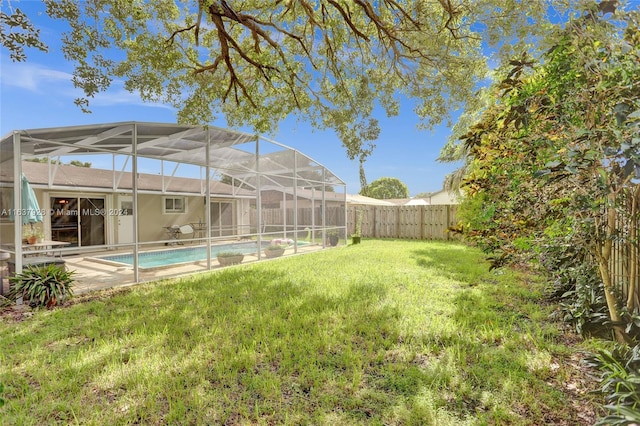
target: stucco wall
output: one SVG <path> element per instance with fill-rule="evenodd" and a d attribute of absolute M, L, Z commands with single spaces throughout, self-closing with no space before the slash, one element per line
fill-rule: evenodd
<path fill-rule="evenodd" d="M 204 202 L 204 196 L 186 196 L 186 213 L 165 213 L 164 208 L 165 197 L 160 194 L 138 194 L 138 219 L 140 242 L 149 242 L 170 239 L 169 235 L 164 227 L 193 223 L 197 224 L 206 220 L 206 212 Z M 92 197 L 105 198 L 105 206 L 108 211 L 117 208 L 117 202 L 118 194 L 98 193 L 75 193 L 71 191 L 51 191 L 39 188 L 33 188 L 40 206 L 46 213 L 50 208 L 49 197 Z M 235 200 L 234 221 L 239 233 L 250 233 L 250 200 L 242 199 Z M 118 216 L 106 214 L 105 220 L 106 244 L 117 244 L 121 239 L 118 234 Z M 13 244 L 14 240 L 13 232 L 15 223 L 3 219 L 0 223 L 0 244 Z M 38 225 L 44 232 L 45 239 L 51 239 L 51 227 L 50 218 L 45 215 L 43 223 Z M 192 237 L 198 237 L 195 233 Z M 205 237 L 205 233 L 200 236 Z"/>
<path fill-rule="evenodd" d="M 443 191 L 439 191 L 439 192 L 432 194 L 430 198 L 430 205 L 440 205 L 459 204 L 461 195 L 457 193 L 453 192 Z"/>
<path fill-rule="evenodd" d="M 145 242 L 161 240 L 167 240 L 169 237 L 164 227 L 169 227 L 175 225 L 179 226 L 190 223 L 197 223 L 204 220 L 205 216 L 203 197 L 199 196 L 193 196 L 185 197 L 186 205 L 186 213 L 164 213 L 164 206 L 165 197 L 161 195 L 149 194 L 138 194 L 138 214 L 139 236 L 141 242 Z"/>

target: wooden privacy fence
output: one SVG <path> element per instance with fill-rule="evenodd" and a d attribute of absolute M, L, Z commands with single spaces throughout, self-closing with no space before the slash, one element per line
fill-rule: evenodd
<path fill-rule="evenodd" d="M 631 190 L 625 193 L 624 207 L 618 211 L 615 220 L 615 227 L 616 231 L 613 239 L 611 257 L 609 261 L 609 267 L 613 284 L 621 292 L 629 307 L 640 308 L 640 237 L 639 233 L 640 223 L 640 189 L 634 186 L 635 190 Z"/>
<path fill-rule="evenodd" d="M 630 289 L 634 289 L 631 295 L 630 305 L 636 308 L 640 308 L 640 248 L 637 243 L 634 244 L 630 241 L 619 241 L 614 241 L 611 258 L 609 262 L 612 280 L 615 287 L 620 290 L 625 300 L 629 299 L 630 293 Z"/>
<path fill-rule="evenodd" d="M 457 225 L 457 205 L 400 206 L 382 206 L 352 205 L 347 208 L 347 234 L 355 233 L 358 215 L 362 214 L 361 237 L 384 238 L 416 239 L 427 240 L 446 240 L 454 238 L 447 228 Z"/>
<path fill-rule="evenodd" d="M 276 208 L 272 208 L 268 209 L 264 208 L 261 210 L 262 218 L 262 225 L 265 230 L 274 232 L 287 229 L 292 231 L 294 222 L 294 208 L 288 208 L 284 209 Z M 299 229 L 315 226 L 318 227 L 323 225 L 322 216 L 322 209 L 318 207 L 312 209 L 313 208 L 298 208 L 297 223 Z M 344 226 L 345 216 L 343 207 L 325 207 L 325 218 L 324 225 L 330 227 L 340 227 Z M 252 210 L 250 220 L 252 229 L 257 228 L 257 214 L 256 210 Z"/>
<path fill-rule="evenodd" d="M 457 205 L 403 206 L 375 206 L 353 205 L 347 207 L 347 236 L 355 233 L 357 218 L 357 212 L 362 212 L 361 236 L 367 238 L 390 238 L 436 240 L 443 240 L 454 239 L 447 229 L 457 224 L 456 214 L 457 210 Z M 266 231 L 292 230 L 294 213 L 292 208 L 285 210 L 281 209 L 262 209 L 262 224 Z M 321 226 L 321 209 L 299 208 L 297 220 L 299 229 L 312 225 Z M 344 227 L 344 209 L 340 207 L 327 207 L 325 211 L 326 217 L 326 227 Z M 257 218 L 254 211 L 251 218 L 252 227 L 257 226 Z"/>

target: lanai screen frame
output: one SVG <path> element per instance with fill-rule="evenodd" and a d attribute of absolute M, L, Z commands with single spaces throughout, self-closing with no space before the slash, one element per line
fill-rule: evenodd
<path fill-rule="evenodd" d="M 242 182 L 242 188 L 237 191 L 254 192 L 258 220 L 256 235 L 259 246 L 265 235 L 262 224 L 262 210 L 261 194 L 270 189 L 281 192 L 284 197 L 283 208 L 286 208 L 287 194 L 294 205 L 292 237 L 297 243 L 297 205 L 300 193 L 311 194 L 312 204 L 315 199 L 321 206 L 321 217 L 312 227 L 314 235 L 320 234 L 324 249 L 327 231 L 335 229 L 346 239 L 346 184 L 327 168 L 297 150 L 259 135 L 215 127 L 131 121 L 123 122 L 12 131 L 0 139 L 0 163 L 13 169 L 2 173 L 2 185 L 13 187 L 14 210 L 22 210 L 22 188 L 20 184 L 22 173 L 22 161 L 25 156 L 45 157 L 76 156 L 99 153 L 129 156 L 131 160 L 131 191 L 134 213 L 133 228 L 134 282 L 140 282 L 138 257 L 140 252 L 138 194 L 137 182 L 139 159 L 167 161 L 178 164 L 186 164 L 203 168 L 205 172 L 203 187 L 206 207 L 211 205 L 212 171 L 222 171 L 236 182 Z M 21 220 L 13 220 L 13 250 L 2 249 L 14 255 L 16 273 L 22 270 L 24 252 L 22 248 L 23 230 Z M 325 207 L 329 192 L 331 201 L 340 203 L 345 211 L 341 226 L 325 222 Z M 211 215 L 208 207 L 205 214 L 207 258 L 206 269 L 212 269 L 211 260 Z M 255 144 L 254 153 L 246 149 Z M 49 185 L 54 188 L 51 175 Z M 115 162 L 111 172 L 116 173 Z"/>

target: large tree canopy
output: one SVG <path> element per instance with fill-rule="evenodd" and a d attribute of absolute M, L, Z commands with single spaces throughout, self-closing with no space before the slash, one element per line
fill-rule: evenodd
<path fill-rule="evenodd" d="M 476 86 L 485 75 L 485 48 L 500 43 L 507 49 L 544 27 L 543 18 L 550 3 L 557 7 L 560 2 L 541 0 L 384 0 L 375 2 L 360 0 L 225 0 L 44 0 L 49 16 L 66 21 L 71 27 L 64 37 L 63 51 L 67 59 L 75 63 L 74 83 L 85 91 L 85 98 L 75 100 L 82 108 L 88 108 L 88 100 L 99 91 L 106 90 L 114 78 L 124 79 L 126 89 L 140 93 L 144 100 L 167 103 L 177 107 L 179 122 L 205 124 L 223 115 L 230 126 L 249 126 L 260 132 L 274 132 L 279 121 L 292 114 L 311 122 L 316 128 L 331 128 L 337 132 L 352 159 L 368 154 L 379 130 L 371 112 L 379 105 L 390 116 L 398 114 L 402 97 L 415 99 L 415 112 L 426 126 L 440 122 L 450 109 L 470 98 Z"/>
<path fill-rule="evenodd" d="M 389 177 L 383 177 L 373 181 L 367 186 L 360 191 L 360 195 L 364 195 L 370 197 L 378 199 L 384 199 L 405 198 L 409 198 L 409 192 L 407 187 L 400 179 Z"/>

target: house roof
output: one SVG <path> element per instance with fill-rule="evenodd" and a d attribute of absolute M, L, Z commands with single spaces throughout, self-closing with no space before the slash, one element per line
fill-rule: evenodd
<path fill-rule="evenodd" d="M 403 198 L 399 199 L 389 199 L 385 200 L 395 205 L 400 206 L 406 205 L 408 206 L 417 205 L 428 205 L 430 204 L 428 200 L 421 198 Z"/>
<path fill-rule="evenodd" d="M 395 205 L 388 200 L 384 200 L 372 198 L 364 196 L 357 194 L 347 194 L 347 204 L 366 205 L 371 205 L 390 206 Z"/>
<path fill-rule="evenodd" d="M 295 196 L 299 198 L 310 200 L 320 201 L 324 200 L 328 202 L 344 202 L 345 198 L 344 192 L 336 192 L 332 190 L 326 190 L 324 193 L 320 190 L 301 188 L 295 188 Z M 286 193 L 286 199 L 291 201 L 294 197 L 294 188 L 285 188 L 275 191 L 263 191 L 261 196 L 263 201 L 266 200 L 272 202 L 277 202 L 282 201 L 282 193 Z"/>
<path fill-rule="evenodd" d="M 408 199 L 406 203 L 403 204 L 407 206 L 420 205 L 428 205 L 430 204 L 429 201 L 423 198 L 410 198 L 412 199 Z"/>
<path fill-rule="evenodd" d="M 132 176 L 131 172 L 125 172 L 69 165 L 41 163 L 37 162 L 22 161 L 23 172 L 33 187 L 80 188 L 94 188 L 107 191 L 127 191 L 132 190 Z M 138 173 L 137 186 L 139 192 L 152 192 L 202 194 L 206 193 L 204 180 L 175 176 L 163 176 L 151 174 Z M 237 196 L 252 195 L 254 191 L 248 191 L 240 188 L 236 188 L 223 182 L 212 180 L 210 184 L 210 195 L 232 195 Z M 48 181 L 51 175 L 52 180 Z"/>

